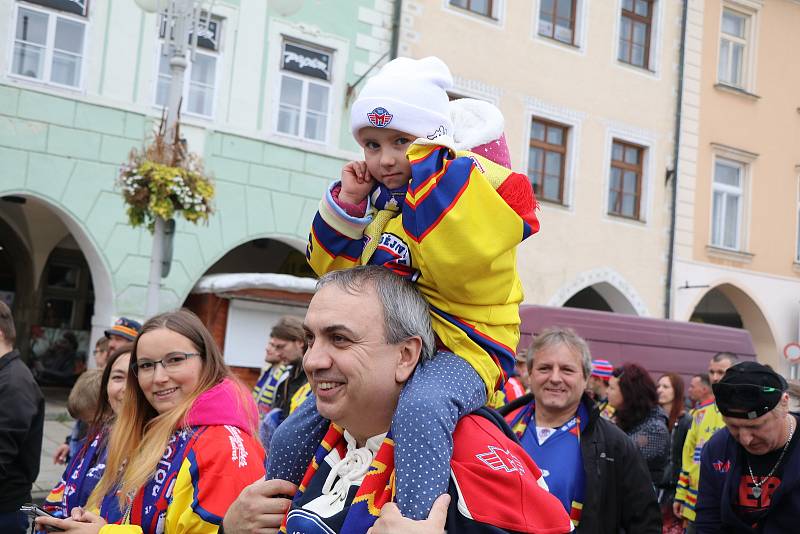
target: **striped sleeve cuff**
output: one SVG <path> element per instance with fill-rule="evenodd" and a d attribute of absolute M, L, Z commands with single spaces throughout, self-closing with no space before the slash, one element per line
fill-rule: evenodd
<path fill-rule="evenodd" d="M 334 200 L 331 192 L 336 186 L 340 185 L 340 181 L 336 181 L 331 184 L 326 193 L 319 206 L 319 211 L 320 215 L 325 222 L 334 229 L 343 235 L 354 240 L 360 239 L 363 235 L 363 231 L 372 220 L 370 212 L 371 204 L 371 200 L 367 196 L 367 202 L 366 215 L 363 217 L 355 217 L 350 215 L 340 206 Z"/>

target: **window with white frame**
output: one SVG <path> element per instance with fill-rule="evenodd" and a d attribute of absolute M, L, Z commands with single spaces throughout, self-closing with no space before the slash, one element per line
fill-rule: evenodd
<path fill-rule="evenodd" d="M 29 5 L 17 4 L 15 29 L 11 67 L 11 74 L 66 87 L 78 88 L 81 84 L 85 44 L 86 22 L 79 17 L 73 16 L 67 13 L 74 13 L 85 16 L 85 3 L 76 2 L 76 7 L 67 12 L 39 9 Z M 35 3 L 50 7 L 63 7 L 53 1 L 41 0 Z"/>
<path fill-rule="evenodd" d="M 284 41 L 281 57 L 281 63 L 278 106 L 276 117 L 276 132 L 317 142 L 327 142 L 331 111 L 330 108 L 332 52 L 294 41 Z"/>
<path fill-rule="evenodd" d="M 216 86 L 220 28 L 221 30 L 221 20 L 210 20 L 207 27 L 198 37 L 194 60 L 188 63 L 184 77 L 183 100 L 182 110 L 190 114 L 206 117 L 213 117 Z M 171 79 L 169 49 L 166 44 L 162 44 L 160 48 L 157 82 L 155 96 L 155 103 L 159 106 L 167 106 L 169 99 L 169 90 Z M 160 36 L 163 38 L 166 24 L 162 21 Z"/>
<path fill-rule="evenodd" d="M 728 8 L 724 8 L 722 14 L 719 55 L 718 74 L 719 83 L 741 88 L 745 86 L 745 75 L 748 41 L 747 39 L 751 16 Z"/>
<path fill-rule="evenodd" d="M 735 250 L 740 250 L 740 243 L 742 219 L 745 165 L 739 162 L 722 158 L 717 158 L 714 166 L 712 212 L 712 223 L 711 242 L 713 246 Z"/>

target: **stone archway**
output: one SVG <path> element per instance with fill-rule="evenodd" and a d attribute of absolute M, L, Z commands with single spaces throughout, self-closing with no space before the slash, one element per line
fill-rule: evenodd
<path fill-rule="evenodd" d="M 90 313 L 89 347 L 102 335 L 111 322 L 114 313 L 112 281 L 110 271 L 88 230 L 63 207 L 37 195 L 26 192 L 4 192 L 0 205 L 0 216 L 7 236 L 13 236 L 8 242 L 15 243 L 15 251 L 23 256 L 16 262 L 21 268 L 17 276 L 21 308 L 14 312 L 20 314 L 24 337 L 18 340 L 18 345 L 25 346 L 29 329 L 35 324 L 42 282 L 41 280 L 52 251 L 65 240 L 74 243 L 88 266 L 94 298 L 94 306 Z"/>
<path fill-rule="evenodd" d="M 760 305 L 744 290 L 731 283 L 723 283 L 713 286 L 699 298 L 692 308 L 692 314 L 689 320 L 726 326 L 741 327 L 750 332 L 759 362 L 770 364 L 777 369 L 781 363 L 781 355 L 773 331 Z"/>
<path fill-rule="evenodd" d="M 608 268 L 603 268 L 581 273 L 571 282 L 563 286 L 548 302 L 549 306 L 577 307 L 632 315 L 649 316 L 646 306 L 634 288 L 617 272 Z"/>

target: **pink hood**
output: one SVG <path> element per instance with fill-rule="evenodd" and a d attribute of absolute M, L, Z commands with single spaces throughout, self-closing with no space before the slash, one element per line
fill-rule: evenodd
<path fill-rule="evenodd" d="M 190 426 L 232 425 L 250 434 L 258 428 L 258 410 L 251 394 L 236 381 L 226 378 L 220 383 L 201 394 L 196 400 L 188 412 L 185 423 Z"/>

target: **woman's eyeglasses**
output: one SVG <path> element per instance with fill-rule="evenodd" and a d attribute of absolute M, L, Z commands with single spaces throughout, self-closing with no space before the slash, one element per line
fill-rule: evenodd
<path fill-rule="evenodd" d="M 164 369 L 168 374 L 175 372 L 180 369 L 189 358 L 193 356 L 201 356 L 201 353 L 185 353 L 176 351 L 168 354 L 163 358 L 157 361 L 145 359 L 138 360 L 130 365 L 132 372 L 138 377 L 148 377 L 153 375 L 158 364 L 161 364 Z"/>

